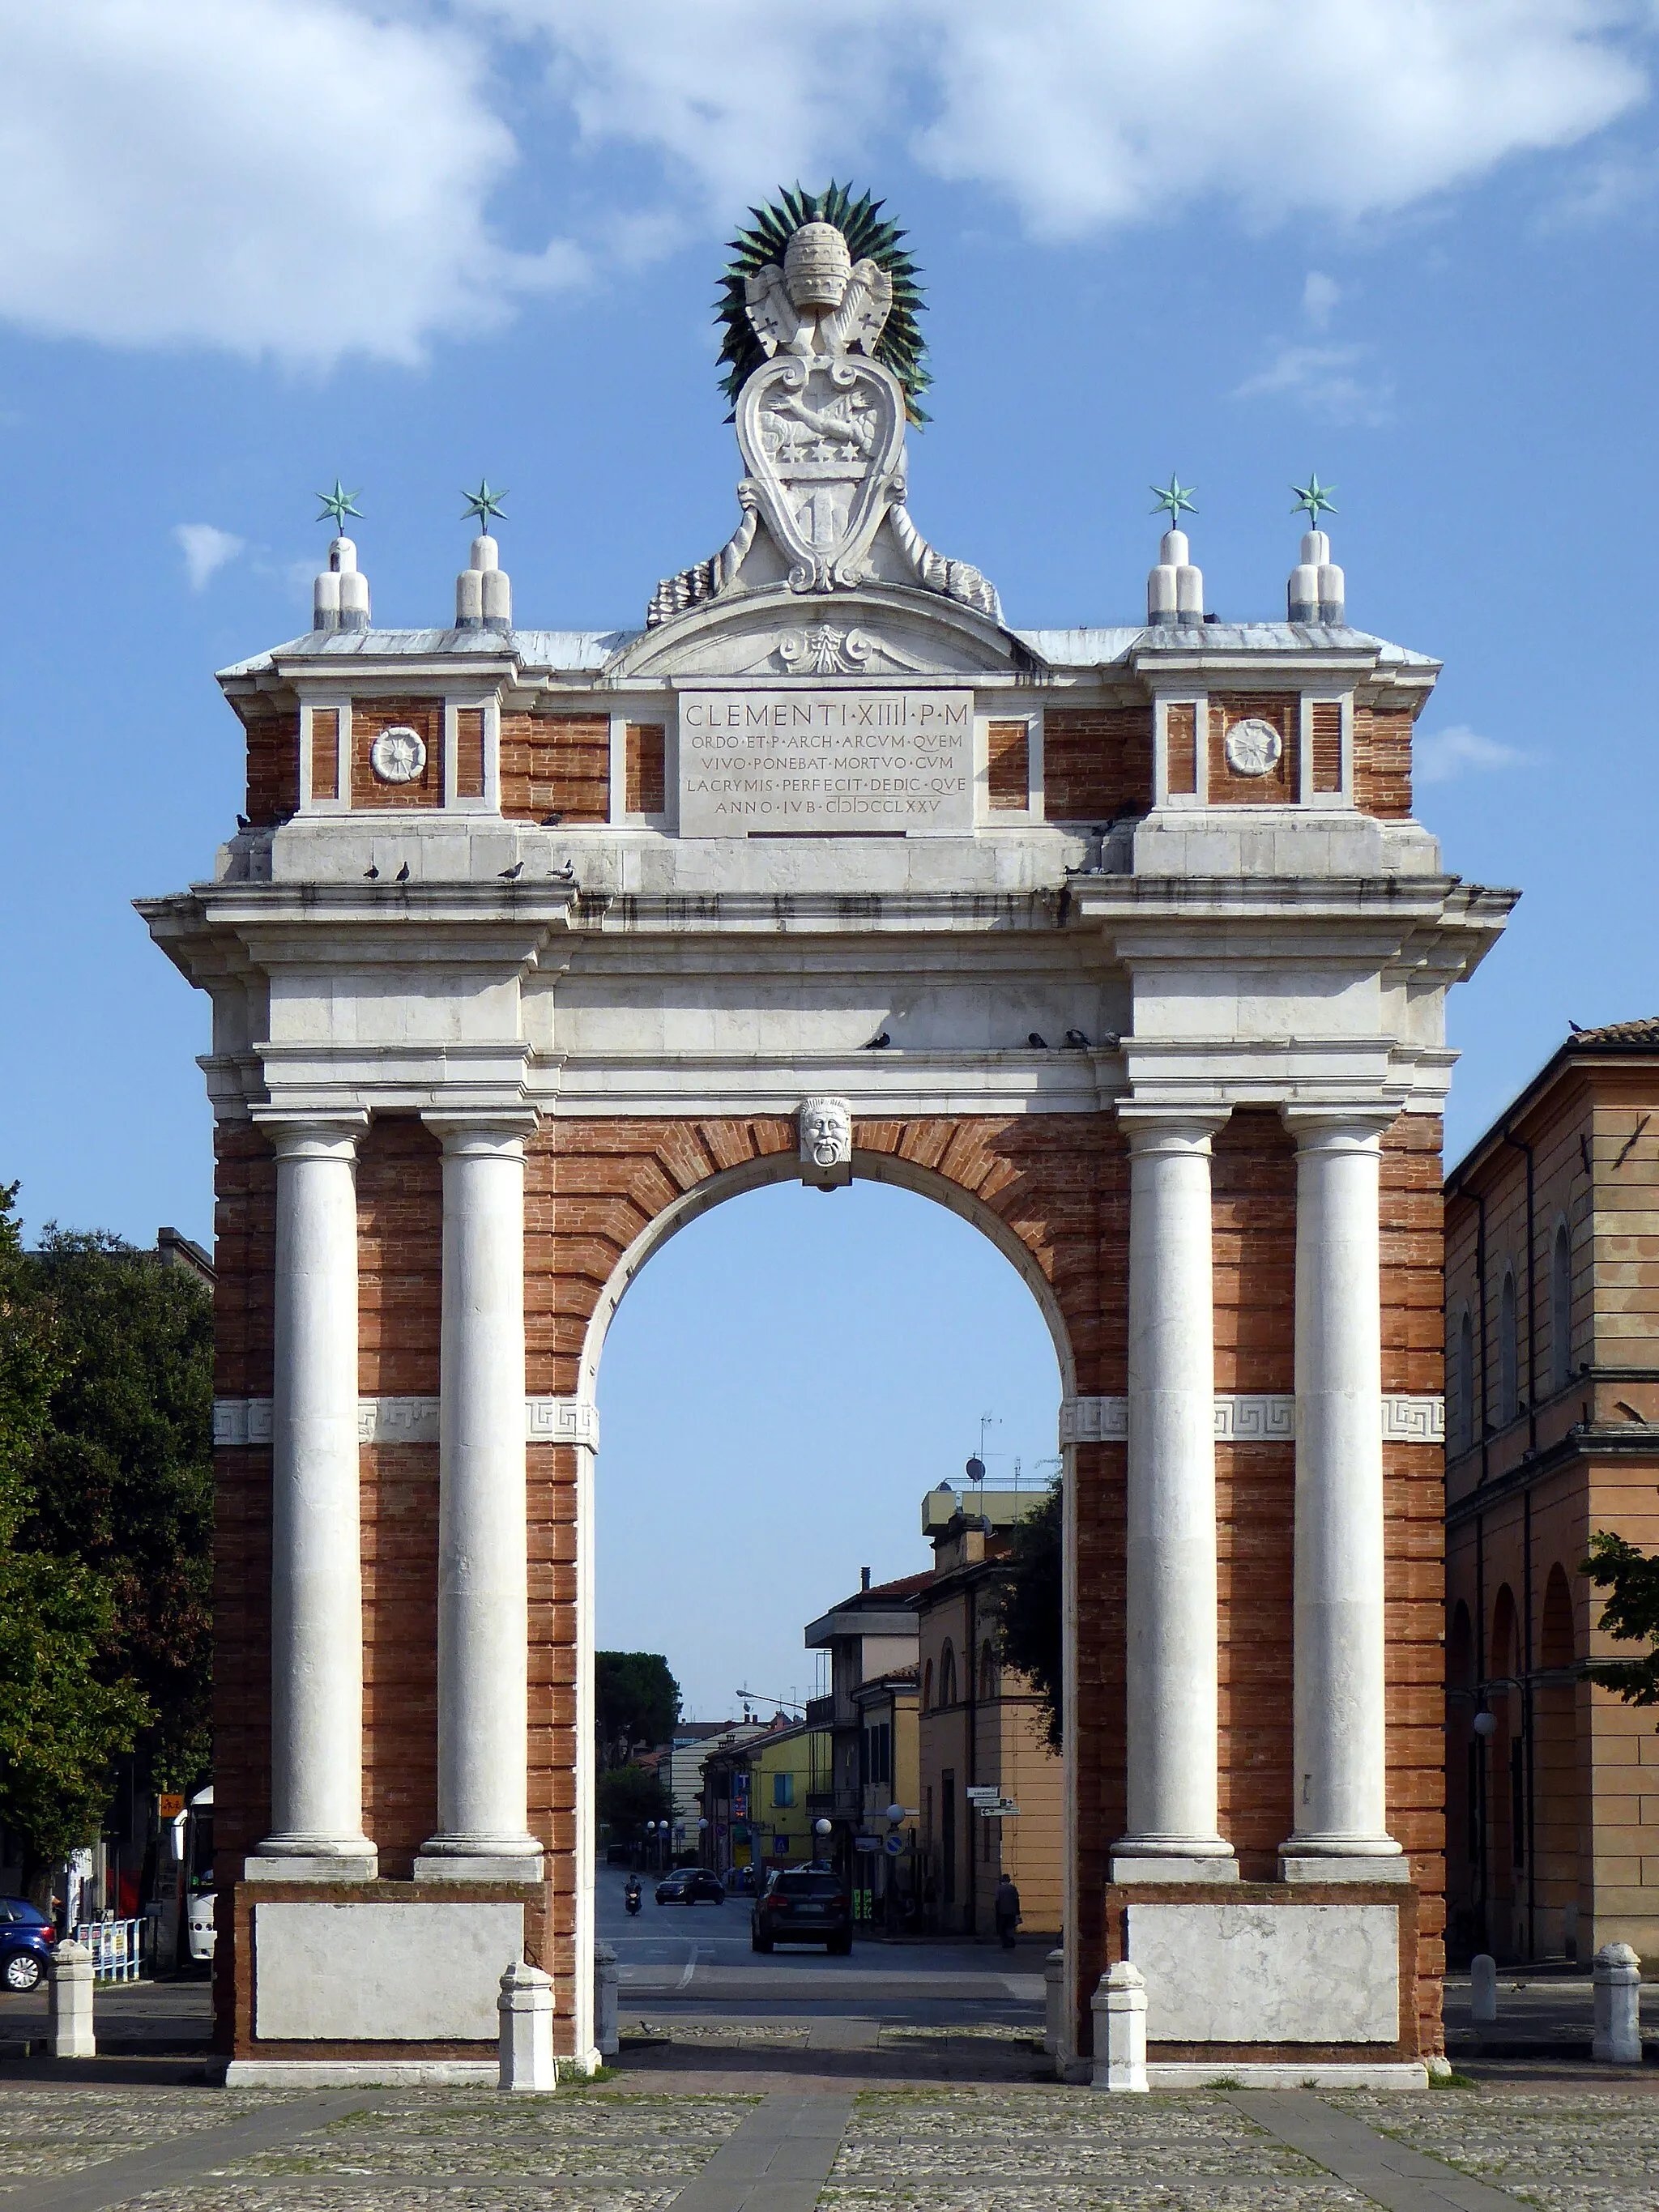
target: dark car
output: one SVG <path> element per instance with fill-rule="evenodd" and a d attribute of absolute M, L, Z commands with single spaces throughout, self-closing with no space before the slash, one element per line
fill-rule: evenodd
<path fill-rule="evenodd" d="M 49 1968 L 58 1933 L 46 1916 L 34 1905 L 21 1899 L 0 1899 L 0 1987 L 9 1992 L 27 1992 L 36 1989 Z"/>
<path fill-rule="evenodd" d="M 720 1878 L 710 1869 L 694 1867 L 672 1870 L 659 1881 L 654 1893 L 657 1904 L 678 1903 L 690 1906 L 705 1900 L 720 1905 L 725 1901 L 726 1889 Z"/>
<path fill-rule="evenodd" d="M 751 1949 L 769 1954 L 777 1942 L 823 1943 L 829 1954 L 850 1954 L 853 1938 L 852 1902 L 848 1888 L 835 1873 L 825 1869 L 801 1868 L 775 1869 L 751 1911 Z"/>

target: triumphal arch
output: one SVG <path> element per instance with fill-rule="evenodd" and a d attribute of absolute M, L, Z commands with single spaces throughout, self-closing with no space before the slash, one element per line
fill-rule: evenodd
<path fill-rule="evenodd" d="M 208 882 L 142 908 L 158 944 L 214 1003 L 207 1076 L 216 1118 L 218 2021 L 233 2081 L 444 2078 L 492 2069 L 497 1977 L 521 1954 L 554 1977 L 562 2051 L 592 2062 L 592 1509 L 597 1374 L 608 1318 L 653 1248 L 701 1210 L 770 1180 L 897 1182 L 961 1212 L 1024 1272 L 1059 1352 L 1066 1506 L 1066 2020 L 1061 2062 L 1085 2070 L 1102 1976 L 1126 1957 L 1145 1977 L 1152 2080 L 1418 2079 L 1439 2044 L 1442 1900 L 1440 1123 L 1445 994 L 1492 941 L 1508 902 L 1451 877 L 1411 810 L 1412 732 L 1437 665 L 1350 625 L 1315 490 L 1283 620 L 1240 624 L 1208 613 L 1175 491 L 1143 621 L 1063 629 L 1011 626 L 988 574 L 923 536 L 907 479 L 925 374 L 902 239 L 866 200 L 787 195 L 740 240 L 721 310 L 741 475 L 727 542 L 656 586 L 640 628 L 599 633 L 517 626 L 486 501 L 448 627 L 377 629 L 352 541 L 334 541 L 308 633 L 222 674 L 247 747 L 246 816 Z"/>

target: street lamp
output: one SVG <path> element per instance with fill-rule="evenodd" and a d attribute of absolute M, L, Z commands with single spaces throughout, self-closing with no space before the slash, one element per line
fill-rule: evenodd
<path fill-rule="evenodd" d="M 700 1866 L 705 1863 L 706 1854 L 706 1838 L 709 1825 L 706 1817 L 700 1817 L 696 1824 L 698 1833 L 697 1861 Z"/>
<path fill-rule="evenodd" d="M 819 1857 L 824 1856 L 827 1852 L 828 1841 L 833 1833 L 833 1823 L 829 1818 L 820 1816 L 813 1824 L 813 1832 L 819 1840 Z"/>

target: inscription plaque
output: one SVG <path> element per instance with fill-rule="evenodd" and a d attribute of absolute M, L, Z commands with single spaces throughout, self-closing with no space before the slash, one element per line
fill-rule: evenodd
<path fill-rule="evenodd" d="M 931 687 L 924 690 L 799 690 L 683 692 L 679 706 L 680 833 L 686 836 L 898 832 L 911 836 L 969 835 L 973 828 L 973 692 L 966 688 Z"/>

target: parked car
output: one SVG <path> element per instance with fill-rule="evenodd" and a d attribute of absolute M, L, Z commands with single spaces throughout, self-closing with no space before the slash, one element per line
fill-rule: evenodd
<path fill-rule="evenodd" d="M 828 1953 L 844 1955 L 851 1952 L 853 1936 L 852 1900 L 847 1887 L 835 1873 L 817 1867 L 774 1869 L 751 1911 L 751 1949 L 770 1954 L 775 1942 L 823 1943 Z"/>
<path fill-rule="evenodd" d="M 0 1987 L 9 1992 L 28 1992 L 38 1987 L 51 1965 L 52 1946 L 58 1942 L 57 1932 L 47 1916 L 25 1899 L 8 1898 L 0 1899 Z"/>
<path fill-rule="evenodd" d="M 725 1901 L 726 1889 L 719 1876 L 708 1869 L 692 1867 L 672 1870 L 658 1883 L 654 1894 L 657 1904 L 678 1903 L 690 1906 L 705 1900 L 718 1905 Z"/>

